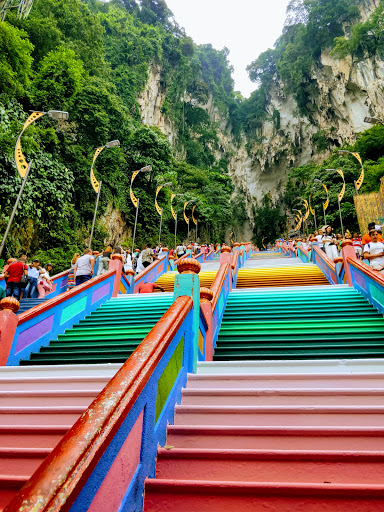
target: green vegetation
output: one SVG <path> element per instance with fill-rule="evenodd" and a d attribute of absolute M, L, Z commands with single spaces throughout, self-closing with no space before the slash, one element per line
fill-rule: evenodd
<path fill-rule="evenodd" d="M 228 173 L 228 164 L 225 153 L 218 159 L 214 156 L 219 152 L 218 129 L 202 107 L 212 94 L 215 105 L 228 119 L 229 126 L 239 135 L 241 130 L 237 107 L 241 100 L 234 94 L 227 50 L 217 51 L 210 45 L 197 47 L 176 23 L 163 0 L 112 0 L 106 3 L 95 0 L 36 0 L 27 20 L 19 20 L 12 11 L 0 25 L 0 163 L 0 234 L 4 230 L 21 183 L 13 162 L 14 145 L 30 110 L 60 109 L 70 111 L 69 121 L 57 123 L 46 116 L 28 128 L 22 139 L 23 152 L 32 163 L 30 176 L 8 240 L 4 257 L 22 252 L 54 261 L 56 271 L 67 268 L 72 253 L 87 245 L 96 197 L 89 183 L 89 170 L 95 148 L 117 138 L 122 146 L 103 151 L 97 161 L 95 173 L 103 182 L 99 214 L 94 237 L 94 248 L 101 248 L 108 237 L 104 216 L 116 210 L 125 226 L 133 227 L 135 211 L 128 194 L 132 172 L 146 165 L 152 165 L 153 172 L 137 175 L 133 189 L 140 198 L 137 244 L 157 240 L 159 218 L 154 206 L 155 191 L 159 184 L 170 181 L 174 186 L 161 192 L 159 202 L 164 207 L 163 242 L 174 244 L 174 223 L 169 206 L 171 192 L 182 193 L 173 203 L 178 214 L 180 238 L 186 238 L 187 226 L 182 217 L 183 202 L 191 200 L 187 213 L 190 217 L 193 203 L 198 204 L 196 210 L 201 236 L 220 241 L 229 225 L 242 222 L 245 210 L 236 198 L 235 216 L 232 210 L 231 197 L 234 189 Z M 151 73 L 158 74 L 164 99 L 161 109 L 174 125 L 177 137 L 174 148 L 157 127 L 146 126 L 141 123 L 138 96 L 143 92 Z M 124 243 L 131 242 L 127 231 Z"/>
<path fill-rule="evenodd" d="M 323 209 L 322 205 L 326 199 L 325 191 L 321 185 L 312 181 L 316 178 L 323 182 L 328 188 L 330 202 L 326 214 L 327 223 L 332 224 L 336 230 L 340 230 L 340 224 L 338 208 L 338 195 L 342 188 L 342 180 L 339 174 L 325 169 L 343 169 L 346 183 L 346 192 L 341 204 L 344 226 L 352 232 L 359 229 L 358 227 L 353 198 L 355 194 L 354 181 L 359 178 L 361 171 L 360 163 L 351 155 L 345 154 L 339 155 L 336 149 L 331 156 L 326 159 L 319 166 L 312 161 L 301 167 L 292 169 L 282 201 L 285 209 L 300 208 L 299 196 L 307 199 L 311 194 L 311 204 L 316 212 L 318 226 L 323 225 Z M 365 193 L 378 191 L 380 187 L 380 180 L 384 175 L 384 126 L 377 125 L 360 134 L 355 144 L 344 148 L 350 151 L 358 152 L 363 159 L 365 171 L 365 177 L 361 192 Z M 313 218 L 310 214 L 309 221 L 313 228 Z M 303 213 L 306 208 L 302 208 Z"/>

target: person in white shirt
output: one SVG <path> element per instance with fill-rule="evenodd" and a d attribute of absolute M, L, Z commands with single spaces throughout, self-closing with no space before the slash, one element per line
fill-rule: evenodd
<path fill-rule="evenodd" d="M 183 244 L 181 244 L 176 247 L 176 253 L 178 258 L 182 256 L 186 253 L 186 246 Z"/>
<path fill-rule="evenodd" d="M 324 245 L 324 249 L 327 255 L 332 261 L 336 258 L 338 257 L 338 255 L 336 243 L 336 238 L 334 234 L 332 232 L 332 227 L 328 225 L 324 227 L 325 231 L 324 236 L 323 234 L 322 240 Z"/>
<path fill-rule="evenodd" d="M 33 259 L 32 265 L 28 265 L 28 273 L 29 281 L 23 293 L 23 298 L 31 298 L 37 289 L 38 281 L 39 277 L 42 272 L 39 263 L 39 259 Z"/>
<path fill-rule="evenodd" d="M 378 233 L 376 229 L 369 231 L 369 235 L 372 241 L 365 245 L 364 250 L 364 259 L 370 260 L 370 265 L 372 269 L 384 274 L 384 242 L 378 242 Z"/>
<path fill-rule="evenodd" d="M 90 249 L 86 249 L 83 256 L 78 259 L 74 267 L 74 277 L 76 282 L 76 286 L 84 283 L 92 278 L 93 270 L 94 270 L 95 260 L 92 256 L 92 252 Z"/>
<path fill-rule="evenodd" d="M 323 238 L 323 230 L 321 229 L 319 229 L 318 233 L 315 237 L 319 245 L 319 248 L 322 249 L 323 249 L 323 245 L 324 245 L 322 240 Z"/>

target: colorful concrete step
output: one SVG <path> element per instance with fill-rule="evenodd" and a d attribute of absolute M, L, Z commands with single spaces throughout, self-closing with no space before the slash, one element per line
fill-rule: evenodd
<path fill-rule="evenodd" d="M 133 297 L 116 298 L 111 299 L 70 329 L 61 334 L 57 338 L 50 341 L 49 345 L 30 355 L 29 359 L 20 361 L 21 366 L 68 364 L 124 363 L 166 311 L 173 302 L 173 294 L 140 294 Z"/>
<path fill-rule="evenodd" d="M 205 425 L 254 426 L 333 426 L 337 427 L 348 426 L 366 427 L 370 426 L 379 427 L 383 425 L 384 417 L 384 405 L 380 406 L 270 406 L 208 406 L 200 405 L 196 406 L 176 405 L 175 410 L 175 425 Z"/>
<path fill-rule="evenodd" d="M 349 452 L 354 450 L 375 452 L 382 451 L 384 444 L 384 427 L 288 427 L 284 426 L 276 427 L 209 425 L 169 425 L 167 432 L 167 447 L 201 449 L 219 449 L 226 448 L 244 450 L 339 450 Z"/>
<path fill-rule="evenodd" d="M 327 483 L 320 484 L 274 483 L 265 484 L 261 483 L 235 482 L 231 481 L 219 482 L 204 480 L 191 481 L 159 479 L 147 479 L 145 491 L 144 512 L 181 512 L 213 512 L 217 511 L 236 512 L 243 510 L 250 512 L 264 512 L 268 510 L 282 512 L 295 512 L 301 510 L 307 512 L 368 512 L 379 511 L 382 506 L 384 495 L 384 486 L 372 484 L 347 484 L 331 485 Z"/>
<path fill-rule="evenodd" d="M 292 375 L 296 378 L 305 379 L 309 376 L 316 375 L 316 379 L 321 375 L 336 377 L 349 374 L 362 376 L 365 378 L 372 378 L 381 380 L 384 376 L 384 360 L 375 358 L 360 359 L 337 359 L 297 360 L 275 360 L 249 361 L 245 360 L 239 361 L 219 361 L 207 362 L 199 361 L 197 364 L 197 373 L 196 378 L 208 376 L 216 377 L 218 375 L 227 379 L 231 379 L 235 375 L 245 378 L 269 375 L 284 378 Z M 190 375 L 189 379 L 195 378 Z"/>
<path fill-rule="evenodd" d="M 345 452 L 338 450 L 331 451 L 319 450 L 254 450 L 228 449 L 224 447 L 220 449 L 160 448 L 157 455 L 156 478 L 172 480 L 201 480 L 204 474 L 212 481 L 265 482 L 282 482 L 321 483 L 328 482 L 332 484 L 374 484 L 383 485 L 384 479 L 384 451 L 378 452 L 353 451 Z"/>
<path fill-rule="evenodd" d="M 344 404 L 350 406 L 367 406 L 384 405 L 384 390 L 374 388 L 356 389 L 334 389 L 327 390 L 315 388 L 297 389 L 270 389 L 266 388 L 259 390 L 243 388 L 239 389 L 234 388 L 220 389 L 183 389 L 182 394 L 182 405 L 199 405 L 210 406 L 214 405 L 241 406 L 283 406 L 287 405 L 312 406 L 323 406 Z M 0 394 L 0 404 L 2 403 Z"/>
<path fill-rule="evenodd" d="M 104 387 L 121 365 L 113 365 L 65 366 L 60 365 L 52 367 L 37 366 L 31 367 L 0 367 L 0 511 L 4 508 L 35 471 L 46 457 Z"/>

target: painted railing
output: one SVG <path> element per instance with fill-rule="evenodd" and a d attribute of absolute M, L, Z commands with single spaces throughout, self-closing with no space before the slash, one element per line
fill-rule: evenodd
<path fill-rule="evenodd" d="M 0 311 L 0 365 L 17 366 L 21 359 L 27 359 L 32 352 L 36 352 L 42 347 L 48 345 L 50 340 L 54 339 L 98 307 L 113 296 L 118 296 L 122 267 L 120 262 L 112 261 L 110 265 L 110 270 L 103 274 L 53 298 L 19 315 L 15 322 L 13 318 L 14 314 L 9 315 L 6 311 Z"/>
<path fill-rule="evenodd" d="M 214 294 L 212 302 L 212 336 L 213 350 L 215 348 L 221 324 L 229 293 L 232 288 L 232 271 L 230 263 L 222 263 L 210 288 Z"/>
<path fill-rule="evenodd" d="M 205 253 L 206 252 L 202 251 L 196 256 L 195 255 L 195 259 L 201 263 L 203 263 L 205 260 Z"/>
<path fill-rule="evenodd" d="M 348 257 L 347 262 L 353 287 L 357 290 L 374 306 L 384 315 L 384 277 L 370 268 L 367 264 L 357 259 Z"/>
<path fill-rule="evenodd" d="M 168 252 L 164 257 L 158 260 L 156 260 L 151 264 L 143 271 L 134 278 L 134 284 L 132 288 L 131 293 L 137 293 L 140 285 L 146 283 L 153 283 L 165 273 L 169 270 L 169 265 Z"/>
<path fill-rule="evenodd" d="M 311 261 L 311 257 L 310 252 L 305 249 L 300 243 L 297 248 L 298 256 L 304 263 L 310 263 Z"/>
<path fill-rule="evenodd" d="M 232 255 L 231 265 L 232 275 L 232 288 L 236 288 L 239 268 L 239 255 L 238 251 L 234 251 Z"/>
<path fill-rule="evenodd" d="M 72 512 L 131 511 L 142 510 L 144 481 L 147 476 L 154 476 L 157 446 L 165 444 L 167 423 L 173 421 L 175 404 L 181 400 L 181 388 L 185 386 L 188 372 L 192 370 L 192 347 L 193 340 L 192 317 L 192 299 L 185 296 L 178 298 L 117 373 L 45 460 L 31 478 L 5 510 L 9 512 L 19 510 L 26 512 L 49 512 L 67 510 Z"/>
<path fill-rule="evenodd" d="M 311 257 L 311 261 L 317 265 L 321 269 L 328 280 L 331 284 L 338 284 L 338 278 L 336 270 L 335 263 L 319 248 L 318 244 L 313 242 L 312 244 Z"/>

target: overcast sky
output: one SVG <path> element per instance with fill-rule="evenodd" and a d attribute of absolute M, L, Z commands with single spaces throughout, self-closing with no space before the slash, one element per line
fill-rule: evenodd
<path fill-rule="evenodd" d="M 166 0 L 168 6 L 174 14 L 177 21 L 187 32 L 197 44 L 211 43 L 217 49 L 222 49 L 225 45 L 230 51 L 229 59 L 234 68 L 235 89 L 240 90 L 246 98 L 256 87 L 249 79 L 245 67 L 258 57 L 260 53 L 271 47 L 282 32 L 286 10 L 289 0 Z"/>

